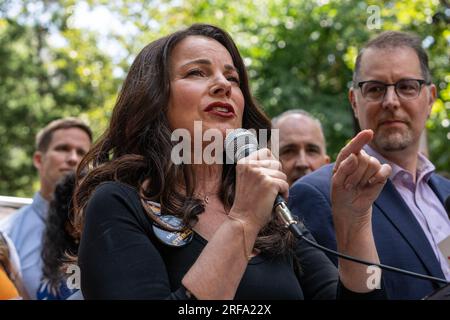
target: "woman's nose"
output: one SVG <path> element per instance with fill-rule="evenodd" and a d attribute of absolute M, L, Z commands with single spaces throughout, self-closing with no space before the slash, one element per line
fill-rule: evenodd
<path fill-rule="evenodd" d="M 230 81 L 227 79 L 222 75 L 215 77 L 213 85 L 211 86 L 210 93 L 213 95 L 222 95 L 228 97 L 231 95 L 231 89 L 232 87 Z"/>

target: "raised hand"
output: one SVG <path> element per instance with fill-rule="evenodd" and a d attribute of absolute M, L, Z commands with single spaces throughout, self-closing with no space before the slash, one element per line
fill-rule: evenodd
<path fill-rule="evenodd" d="M 370 130 L 364 130 L 354 137 L 351 142 L 342 149 L 337 158 L 333 174 L 331 195 L 334 214 L 342 215 L 348 219 L 359 219 L 371 213 L 371 208 L 373 203 L 381 191 L 391 172 L 391 167 L 386 164 L 381 165 L 377 159 L 368 155 L 362 150 L 363 146 L 371 141 L 374 133 Z"/>
<path fill-rule="evenodd" d="M 349 144 L 342 149 L 338 156 L 333 173 L 331 196 L 334 223 L 336 234 L 337 248 L 339 252 L 378 264 L 379 260 L 372 232 L 372 205 L 381 191 L 391 172 L 391 167 L 386 164 L 381 165 L 378 160 L 368 155 L 362 150 L 363 146 L 371 141 L 374 133 L 370 130 L 363 130 Z M 370 292 L 374 287 L 369 286 L 367 266 L 339 258 L 339 270 L 340 278 L 345 287 L 356 292 Z"/>

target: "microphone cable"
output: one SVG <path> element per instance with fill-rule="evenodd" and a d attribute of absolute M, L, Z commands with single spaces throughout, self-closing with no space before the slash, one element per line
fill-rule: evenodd
<path fill-rule="evenodd" d="M 450 282 L 444 279 L 439 278 L 431 276 L 425 275 L 402 269 L 383 264 L 373 263 L 341 253 L 325 247 L 307 238 L 299 225 L 304 226 L 300 221 L 295 223 L 289 224 L 288 229 L 300 240 L 306 241 L 309 244 L 316 248 L 344 259 L 352 261 L 358 263 L 370 266 L 376 266 L 382 269 L 403 274 L 422 279 L 428 280 L 439 283 L 445 284 L 449 284 Z"/>

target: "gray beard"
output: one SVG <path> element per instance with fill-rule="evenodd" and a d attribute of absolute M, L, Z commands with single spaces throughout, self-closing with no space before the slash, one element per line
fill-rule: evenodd
<path fill-rule="evenodd" d="M 402 132 L 397 131 L 391 132 L 385 132 L 375 135 L 374 143 L 377 145 L 380 150 L 387 151 L 400 151 L 405 149 L 412 144 L 413 140 L 412 134 L 410 130 Z"/>

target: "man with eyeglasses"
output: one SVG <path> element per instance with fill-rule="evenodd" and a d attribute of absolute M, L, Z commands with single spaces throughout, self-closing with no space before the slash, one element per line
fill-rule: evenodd
<path fill-rule="evenodd" d="M 372 225 L 374 237 L 381 263 L 450 281 L 449 257 L 450 253 L 450 222 L 444 207 L 444 201 L 450 194 L 450 181 L 436 174 L 434 165 L 419 152 L 420 138 L 436 97 L 436 87 L 432 82 L 428 64 L 428 57 L 421 45 L 421 40 L 417 36 L 401 32 L 384 32 L 366 44 L 357 57 L 352 87 L 349 91 L 349 98 L 355 115 L 362 129 L 371 129 L 374 133 L 373 139 L 362 151 L 392 167 L 392 173 L 383 190 L 372 206 Z M 299 180 L 290 190 L 289 205 L 291 211 L 302 219 L 317 241 L 324 246 L 336 250 L 335 232 L 333 222 L 330 205 L 330 185 L 333 172 L 333 164 L 324 167 Z M 381 288 L 389 299 L 421 299 L 438 288 L 439 284 L 405 275 L 382 270 Z M 329 255 L 330 259 L 337 265 L 338 260 L 335 256 Z"/>

